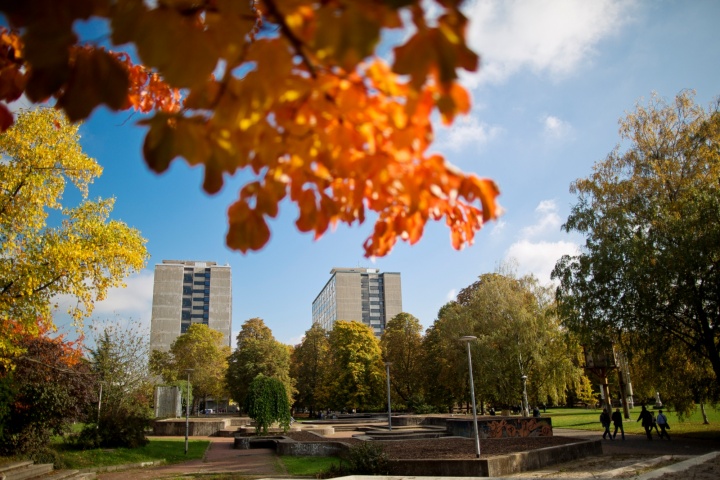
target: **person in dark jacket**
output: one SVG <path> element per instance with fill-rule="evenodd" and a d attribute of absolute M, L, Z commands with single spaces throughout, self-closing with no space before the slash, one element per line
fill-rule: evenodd
<path fill-rule="evenodd" d="M 640 415 L 637 421 L 642 421 L 641 425 L 644 427 L 648 440 L 652 440 L 652 430 L 654 423 L 654 421 L 652 413 L 648 411 L 644 405 L 643 405 L 641 409 Z"/>
<path fill-rule="evenodd" d="M 600 415 L 600 422 L 604 428 L 603 439 L 606 439 L 606 435 L 612 441 L 613 437 L 610 430 L 611 419 L 607 409 L 605 407 Z"/>
<path fill-rule="evenodd" d="M 623 424 L 623 418 L 618 407 L 611 417 L 614 427 L 613 439 L 616 438 L 617 433 L 620 429 L 622 441 L 626 439 L 625 438 Z"/>

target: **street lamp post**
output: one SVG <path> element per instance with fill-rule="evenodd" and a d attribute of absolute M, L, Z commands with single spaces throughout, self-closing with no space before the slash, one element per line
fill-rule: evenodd
<path fill-rule="evenodd" d="M 523 382 L 523 401 L 524 405 L 523 408 L 523 412 L 524 416 L 529 416 L 529 409 L 527 395 L 527 390 L 526 386 L 527 380 L 527 376 L 522 374 L 521 378 Z"/>
<path fill-rule="evenodd" d="M 393 362 L 385 362 L 386 370 L 387 392 L 388 416 L 388 430 L 390 431 L 392 430 L 391 417 L 391 402 L 390 379 L 390 367 Z"/>
<path fill-rule="evenodd" d="M 194 369 L 184 369 L 187 374 L 187 387 L 186 410 L 186 418 L 185 441 L 185 455 L 187 455 L 188 451 L 189 422 L 190 404 L 190 373 L 194 371 Z"/>
<path fill-rule="evenodd" d="M 470 346 L 470 343 L 478 338 L 474 336 L 464 336 L 459 339 L 467 344 L 467 349 L 469 368 L 469 379 L 471 394 L 473 414 L 473 421 L 476 449 L 476 457 L 480 459 L 480 449 L 479 434 L 477 420 L 477 415 L 475 398 L 474 387 L 474 383 L 472 371 L 472 362 Z"/>

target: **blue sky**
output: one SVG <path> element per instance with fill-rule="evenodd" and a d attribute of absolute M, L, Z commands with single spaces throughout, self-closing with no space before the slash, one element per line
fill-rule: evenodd
<path fill-rule="evenodd" d="M 720 94 L 720 42 L 716 33 L 720 1 L 494 0 L 467 2 L 470 44 L 482 57 L 480 72 L 462 77 L 474 100 L 472 113 L 449 128 L 438 127 L 433 148 L 461 169 L 494 179 L 500 185 L 503 216 L 485 227 L 472 247 L 457 252 L 451 247 L 447 228 L 442 224 L 429 225 L 421 241 L 412 247 L 402 243 L 387 257 L 373 260 L 363 258 L 362 242 L 372 232 L 372 222 L 352 227 L 342 226 L 318 241 L 294 229 L 295 207 L 285 203 L 278 218 L 271 224 L 272 239 L 262 251 L 245 255 L 228 250 L 224 242 L 227 227 L 226 210 L 237 194 L 240 179 L 228 179 L 222 193 L 211 197 L 201 191 L 202 171 L 177 160 L 166 174 L 158 176 L 147 170 L 140 152 L 145 129 L 135 126 L 138 116 L 97 111 L 82 127 L 82 145 L 104 168 L 104 173 L 91 188 L 91 197 L 116 197 L 114 216 L 143 232 L 151 257 L 146 270 L 127 279 L 127 289 L 111 291 L 107 300 L 97 304 L 94 319 L 130 318 L 149 325 L 154 265 L 165 259 L 209 260 L 233 266 L 233 336 L 248 318 L 261 317 L 281 342 L 296 344 L 311 324 L 311 303 L 325 284 L 333 267 L 367 267 L 402 273 L 403 309 L 418 318 L 426 329 L 433 322 L 440 307 L 484 273 L 494 271 L 502 262 L 515 261 L 518 274 L 533 273 L 544 283 L 559 256 L 576 251 L 583 239 L 560 231 L 575 199 L 568 191 L 571 181 L 590 174 L 593 163 L 603 159 L 618 143 L 618 119 L 655 93 L 669 100 L 683 89 L 695 89 L 697 102 L 705 106 Z"/>

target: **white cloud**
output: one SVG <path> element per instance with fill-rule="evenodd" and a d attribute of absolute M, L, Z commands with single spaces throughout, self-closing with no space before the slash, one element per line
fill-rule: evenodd
<path fill-rule="evenodd" d="M 94 312 L 99 314 L 102 313 L 117 312 L 119 313 L 132 311 L 143 312 L 150 312 L 152 308 L 152 303 L 154 276 L 152 271 L 145 270 L 138 274 L 133 275 L 127 278 L 125 282 L 127 286 L 126 288 L 113 288 L 109 289 L 105 300 L 96 303 Z"/>
<path fill-rule="evenodd" d="M 448 302 L 456 300 L 457 294 L 457 290 L 455 289 L 451 289 L 446 295 L 446 301 L 448 301 Z"/>
<path fill-rule="evenodd" d="M 543 118 L 544 134 L 547 138 L 561 140 L 568 138 L 572 133 L 572 126 L 568 123 L 554 116 L 548 115 Z"/>
<path fill-rule="evenodd" d="M 539 203 L 535 210 L 537 219 L 536 223 L 522 229 L 520 234 L 523 238 L 532 237 L 536 237 L 540 235 L 551 233 L 557 233 L 561 225 L 562 221 L 558 213 L 558 208 L 556 202 L 553 200 L 544 200 Z"/>
<path fill-rule="evenodd" d="M 92 318 L 100 320 L 111 315 L 130 318 L 149 328 L 152 308 L 153 283 L 154 275 L 149 269 L 130 276 L 125 280 L 126 288 L 112 288 L 108 290 L 105 300 L 95 303 Z M 62 325 L 71 323 L 66 313 L 69 306 L 75 304 L 75 298 L 67 295 L 62 295 L 53 299 L 58 306 L 53 315 L 56 324 Z"/>
<path fill-rule="evenodd" d="M 557 261 L 564 255 L 575 255 L 579 253 L 578 246 L 572 242 L 562 241 L 550 242 L 546 241 L 534 242 L 524 239 L 511 245 L 506 253 L 506 260 L 513 259 L 517 261 L 518 269 L 519 273 L 524 274 L 532 273 L 536 277 L 543 283 L 551 283 L 550 275 Z"/>
<path fill-rule="evenodd" d="M 501 83 L 510 76 L 522 70 L 559 77 L 571 74 L 592 56 L 598 43 L 612 34 L 627 21 L 634 2 L 615 0 L 477 0 L 468 4 L 464 11 L 470 19 L 468 36 L 470 47 L 481 55 L 481 65 L 479 73 L 465 79 L 471 87 L 480 82 Z"/>
<path fill-rule="evenodd" d="M 507 226 L 506 222 L 500 219 L 498 219 L 491 224 L 492 226 L 490 233 L 491 236 L 498 236 L 502 234 L 505 230 Z"/>
<path fill-rule="evenodd" d="M 437 139 L 433 145 L 433 148 L 441 151 L 446 150 L 458 151 L 470 146 L 478 148 L 482 147 L 500 135 L 503 130 L 501 127 L 490 125 L 481 121 L 476 117 L 471 115 L 456 117 L 452 125 L 448 127 L 441 125 L 436 125 Z"/>
<path fill-rule="evenodd" d="M 551 283 L 550 275 L 557 261 L 564 255 L 576 255 L 580 251 L 578 245 L 570 241 L 554 241 L 547 238 L 557 236 L 562 221 L 558 211 L 557 203 L 553 200 L 542 200 L 535 209 L 536 222 L 520 230 L 520 238 L 508 248 L 505 254 L 505 262 L 511 261 L 517 265 L 518 273 L 523 274 L 533 274 L 543 283 Z"/>

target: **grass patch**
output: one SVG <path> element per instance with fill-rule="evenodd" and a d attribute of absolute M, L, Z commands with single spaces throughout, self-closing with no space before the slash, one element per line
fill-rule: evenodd
<path fill-rule="evenodd" d="M 165 440 L 151 439 L 148 445 L 133 449 L 124 448 L 110 449 L 75 450 L 64 448 L 60 449 L 60 454 L 68 467 L 77 469 L 110 466 L 133 463 L 163 460 L 168 464 L 181 462 L 189 460 L 202 458 L 210 442 L 205 440 L 190 440 L 188 444 L 188 455 L 184 454 L 184 440 Z"/>
<path fill-rule="evenodd" d="M 298 456 L 281 456 L 280 459 L 284 466 L 290 476 L 315 476 L 320 473 L 327 470 L 333 465 L 339 465 L 341 460 L 337 457 Z"/>
<path fill-rule="evenodd" d="M 663 413 L 667 416 L 671 428 L 669 432 L 671 436 L 676 435 L 687 437 L 713 439 L 720 439 L 720 411 L 710 407 L 706 407 L 706 411 L 710 425 L 704 425 L 699 406 L 690 416 L 680 421 L 674 411 L 663 409 Z M 585 430 L 594 430 L 603 431 L 599 421 L 600 409 L 566 408 L 551 408 L 541 415 L 551 417 L 553 428 L 563 428 Z M 638 406 L 630 410 L 630 419 L 623 422 L 625 433 L 644 435 L 644 430 L 640 422 L 636 421 L 642 409 Z M 611 426 L 611 432 L 615 427 Z M 653 409 L 654 414 L 658 412 Z"/>

